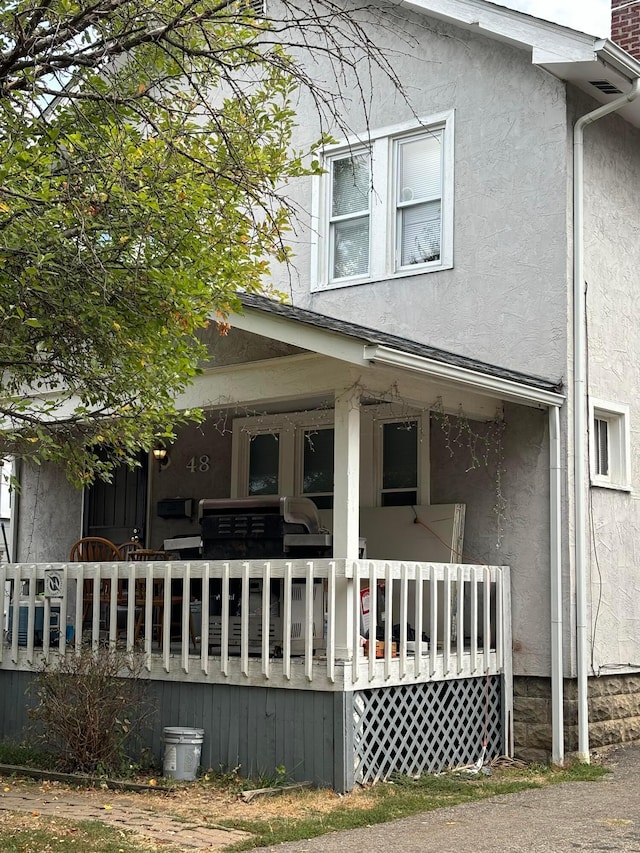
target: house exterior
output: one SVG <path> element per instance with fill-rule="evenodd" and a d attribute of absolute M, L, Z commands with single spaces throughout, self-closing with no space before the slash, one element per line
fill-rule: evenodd
<path fill-rule="evenodd" d="M 250 661 L 249 639 L 240 640 L 239 664 L 230 653 L 233 624 L 224 615 L 212 635 L 213 605 L 201 595 L 200 648 L 189 649 L 190 602 L 184 597 L 177 671 L 169 637 L 149 669 L 165 725 L 205 725 L 211 765 L 239 760 L 250 770 L 272 762 L 341 789 L 409 765 L 405 754 L 423 750 L 423 769 L 476 759 L 481 748 L 561 761 L 569 750 L 587 761 L 590 747 L 637 738 L 640 731 L 640 613 L 635 599 L 640 453 L 635 445 L 640 405 L 636 331 L 640 166 L 640 63 L 616 44 L 478 0 L 408 0 L 395 5 L 393 28 L 372 20 L 375 41 L 388 47 L 408 96 L 405 101 L 374 75 L 366 114 L 355 102 L 348 122 L 354 133 L 325 149 L 326 174 L 291 187 L 293 199 L 308 214 L 296 235 L 294 270 L 275 270 L 273 284 L 288 295 L 288 305 L 247 295 L 226 336 L 213 324 L 207 335 L 211 359 L 180 404 L 206 408 L 205 423 L 181 429 L 162 468 L 150 458 L 136 474 L 83 495 L 70 489 L 59 470 L 19 468 L 23 490 L 14 517 L 18 569 L 3 570 L 16 582 L 57 564 L 65 583 L 126 570 L 93 568 L 83 575 L 65 563 L 74 540 L 89 533 L 121 540 L 136 532 L 148 547 L 175 549 L 181 560 L 146 576 L 173 571 L 183 584 L 218 582 L 222 601 L 233 595 L 233 584 L 261 572 L 260 667 Z M 331 538 L 331 556 L 236 561 L 223 551 L 204 560 L 193 543 L 203 532 L 196 508 L 201 500 L 257 499 L 274 494 L 310 498 Z M 306 579 L 304 654 L 296 670 L 286 604 L 282 671 L 269 645 L 271 584 Z M 14 637 L 0 664 L 0 680 L 21 691 L 39 654 Z M 375 613 L 383 651 L 362 652 L 364 589 L 370 631 Z M 317 136 L 312 106 L 300 99 L 300 143 Z M 329 626 L 318 631 L 311 588 L 322 585 Z M 81 622 L 80 591 L 60 607 Z M 433 741 L 466 743 L 463 752 L 433 750 Z M 311 637 L 323 639 L 326 658 L 316 656 Z M 411 632 L 427 649 L 407 651 Z M 128 605 L 128 642 L 138 612 Z M 19 725 L 4 707 L 4 731 Z M 93 642 L 99 637 L 100 617 L 94 607 Z M 165 634 L 171 634 L 170 607 L 164 607 Z M 150 595 L 137 608 L 152 616 Z"/>

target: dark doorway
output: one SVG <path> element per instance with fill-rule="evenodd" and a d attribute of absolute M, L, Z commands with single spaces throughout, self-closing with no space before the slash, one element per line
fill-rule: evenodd
<path fill-rule="evenodd" d="M 148 455 L 142 452 L 139 457 L 140 465 L 132 470 L 124 464 L 113 471 L 112 483 L 97 482 L 85 491 L 84 536 L 102 536 L 118 545 L 132 538 L 138 538 L 144 545 L 145 535 L 147 484 L 148 470 Z"/>

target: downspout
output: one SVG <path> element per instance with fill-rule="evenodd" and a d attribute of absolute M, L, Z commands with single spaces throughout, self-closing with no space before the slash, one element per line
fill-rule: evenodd
<path fill-rule="evenodd" d="M 550 406 L 549 410 L 550 462 L 550 565 L 551 587 L 551 681 L 552 703 L 552 762 L 561 767 L 564 763 L 563 669 L 563 638 L 561 552 L 561 473 L 560 421 L 559 406 Z"/>
<path fill-rule="evenodd" d="M 574 490 L 575 524 L 576 641 L 578 701 L 578 760 L 589 764 L 587 681 L 588 659 L 586 616 L 587 612 L 586 573 L 586 468 L 586 390 L 585 386 L 586 366 L 584 267 L 584 168 L 583 140 L 585 127 L 618 110 L 638 97 L 640 78 L 635 78 L 629 92 L 579 118 L 574 126 L 573 147 L 573 231 L 574 253 L 573 288 L 573 352 L 574 386 L 573 416 L 574 426 Z"/>

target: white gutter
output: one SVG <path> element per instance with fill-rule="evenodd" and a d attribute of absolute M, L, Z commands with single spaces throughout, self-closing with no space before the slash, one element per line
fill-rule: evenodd
<path fill-rule="evenodd" d="M 561 406 L 565 399 L 562 394 L 522 383 L 515 380 L 490 375 L 464 367 L 448 364 L 425 357 L 406 353 L 380 345 L 372 345 L 364 347 L 364 358 L 371 362 L 417 372 L 454 383 L 458 383 L 473 387 L 476 393 L 498 394 L 506 399 L 544 406 Z"/>
<path fill-rule="evenodd" d="M 551 685 L 552 707 L 552 762 L 561 767 L 564 763 L 563 669 L 563 636 L 561 554 L 561 486 L 562 478 L 559 407 L 554 406 L 549 408 L 550 464 L 550 571 L 551 593 Z"/>
<path fill-rule="evenodd" d="M 588 675 L 586 567 L 586 464 L 586 390 L 585 386 L 586 366 L 584 267 L 584 161 L 583 140 L 585 127 L 622 108 L 638 96 L 640 77 L 635 77 L 630 92 L 579 118 L 574 127 L 573 152 L 573 229 L 574 251 L 573 296 L 574 303 L 573 322 L 574 401 L 573 406 L 574 434 L 574 473 L 576 600 L 576 643 L 578 698 L 578 760 L 589 764 L 587 680 Z"/>

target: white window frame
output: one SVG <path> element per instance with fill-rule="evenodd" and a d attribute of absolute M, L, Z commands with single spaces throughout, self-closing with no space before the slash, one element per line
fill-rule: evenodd
<path fill-rule="evenodd" d="M 250 443 L 252 436 L 264 433 L 278 433 L 280 442 L 279 467 L 279 494 L 303 496 L 302 487 L 303 481 L 304 431 L 315 427 L 322 428 L 334 428 L 334 410 L 326 410 L 240 418 L 233 420 L 231 498 L 248 496 L 249 463 Z M 428 504 L 430 499 L 430 462 L 429 455 L 430 419 L 429 412 L 407 412 L 402 415 L 395 414 L 390 404 L 362 407 L 361 462 L 360 501 L 362 506 L 382 506 L 383 460 L 383 424 L 391 422 L 418 421 L 417 505 Z"/>
<path fill-rule="evenodd" d="M 340 288 L 372 282 L 418 275 L 453 268 L 454 154 L 454 110 L 369 132 L 367 139 L 352 137 L 339 144 L 324 149 L 325 174 L 314 180 L 312 204 L 311 291 L 317 291 Z M 442 192 L 441 197 L 441 243 L 439 260 L 400 267 L 398 231 L 397 177 L 398 166 L 397 142 L 419 137 L 431 131 L 443 134 Z M 332 280 L 331 273 L 332 242 L 330 228 L 331 162 L 348 154 L 359 154 L 369 150 L 372 182 L 369 210 L 369 269 L 368 274 Z"/>
<path fill-rule="evenodd" d="M 621 404 L 592 398 L 589 402 L 589 436 L 591 485 L 595 486 L 626 491 L 631 491 L 629 405 Z M 605 421 L 607 425 L 608 464 L 609 469 L 607 474 L 603 474 L 598 471 L 595 426 L 595 420 Z"/>

